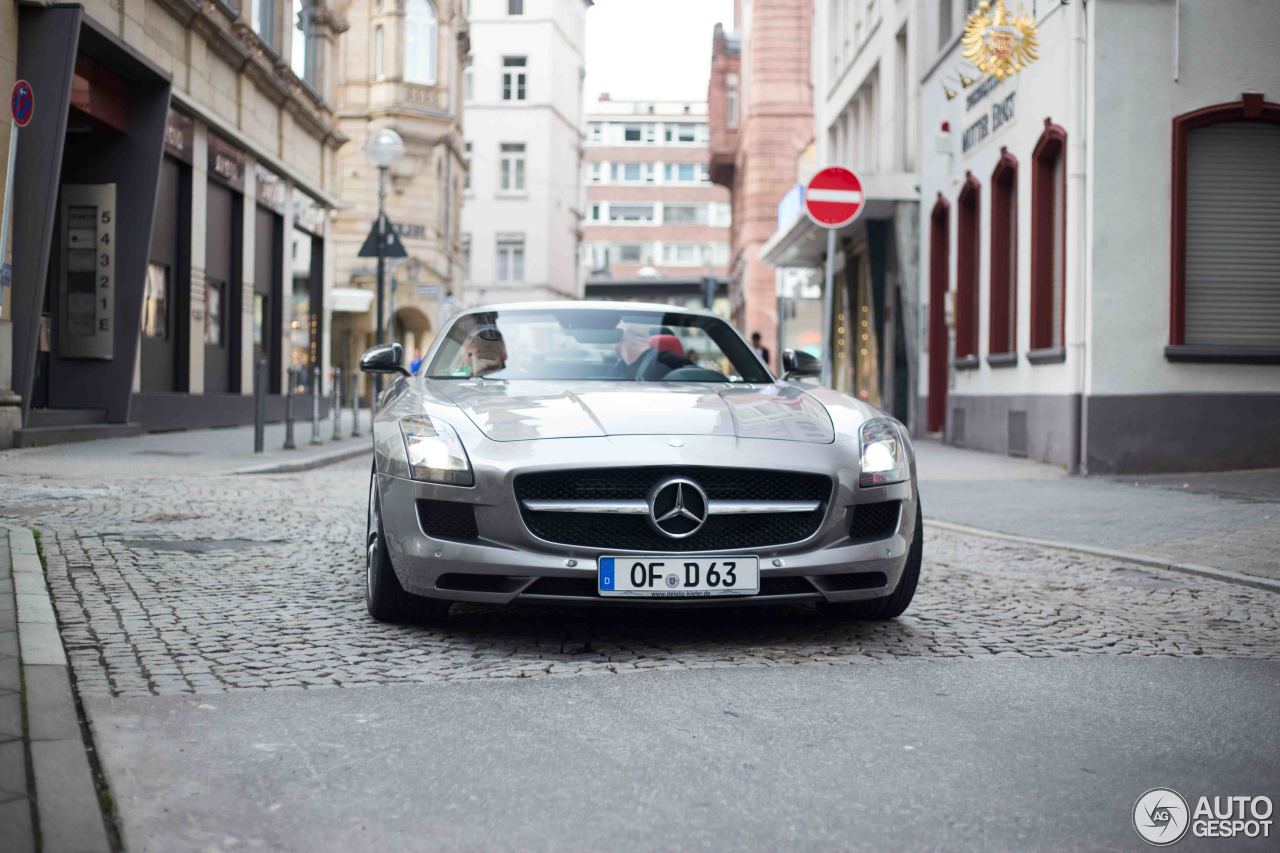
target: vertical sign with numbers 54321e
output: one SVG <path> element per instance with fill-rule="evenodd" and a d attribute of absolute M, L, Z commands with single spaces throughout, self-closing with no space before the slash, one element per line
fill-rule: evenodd
<path fill-rule="evenodd" d="M 57 332 L 59 356 L 65 358 L 113 359 L 114 321 L 116 184 L 91 185 L 65 185 L 61 188 L 62 202 L 61 211 L 62 233 L 59 291 L 60 321 Z"/>

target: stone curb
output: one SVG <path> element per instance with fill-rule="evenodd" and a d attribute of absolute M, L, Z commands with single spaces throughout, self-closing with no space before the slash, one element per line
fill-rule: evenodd
<path fill-rule="evenodd" d="M 1199 564 L 1173 562 L 1167 559 L 1129 552 L 1015 535 L 926 517 L 925 522 L 927 526 L 963 534 L 1007 541 L 1028 545 L 1080 553 L 1103 558 L 1133 563 L 1255 588 L 1280 594 L 1280 581 L 1257 577 Z"/>
<path fill-rule="evenodd" d="M 51 853 L 66 851 L 111 851 L 93 774 L 83 740 L 66 657 L 43 570 L 31 531 L 0 526 L 0 537 L 7 536 L 11 559 L 3 560 L 4 551 L 0 551 L 0 561 L 12 564 L 10 568 L 0 564 L 0 575 L 6 575 L 11 567 L 17 609 L 17 627 L 27 724 L 27 745 L 33 770 L 37 817 L 42 850 Z"/>
<path fill-rule="evenodd" d="M 303 459 L 245 467 L 234 470 L 230 473 L 237 475 L 262 475 L 300 472 L 330 465 L 372 452 L 371 445 L 361 441 L 358 446 L 341 448 L 335 451 L 309 456 Z"/>

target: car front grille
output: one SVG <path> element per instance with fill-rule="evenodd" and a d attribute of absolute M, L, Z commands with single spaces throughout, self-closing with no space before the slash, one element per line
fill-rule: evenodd
<path fill-rule="evenodd" d="M 603 549 L 662 552 L 708 551 L 768 547 L 801 541 L 813 535 L 821 525 L 832 490 L 832 480 L 825 475 L 766 470 L 695 467 L 641 467 L 637 468 L 564 470 L 517 475 L 513 484 L 525 523 L 532 534 L 549 542 Z M 655 483 L 672 476 L 686 477 L 700 485 L 710 501 L 817 501 L 817 509 L 805 512 L 763 512 L 735 515 L 711 515 L 697 532 L 685 539 L 672 539 L 653 530 L 646 515 L 543 511 L 528 510 L 522 502 L 526 500 L 584 501 L 589 500 L 644 500 Z"/>

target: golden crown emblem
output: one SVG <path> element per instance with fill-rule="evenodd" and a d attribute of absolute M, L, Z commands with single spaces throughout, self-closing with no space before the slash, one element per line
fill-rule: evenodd
<path fill-rule="evenodd" d="M 1036 25 L 1032 17 L 1021 10 L 1016 16 L 1008 11 L 1003 0 L 996 0 L 992 3 L 985 0 L 969 15 L 962 41 L 964 58 L 986 73 L 1000 80 L 1007 78 L 1038 59 L 1038 45 Z"/>

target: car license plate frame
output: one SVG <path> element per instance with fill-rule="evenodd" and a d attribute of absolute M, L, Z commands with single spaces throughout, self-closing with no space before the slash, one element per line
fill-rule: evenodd
<path fill-rule="evenodd" d="M 597 562 L 597 591 L 603 597 L 616 597 L 688 599 L 718 597 L 743 597 L 759 594 L 759 557 L 754 555 L 738 556 L 703 555 L 695 556 L 673 555 L 601 555 Z"/>

